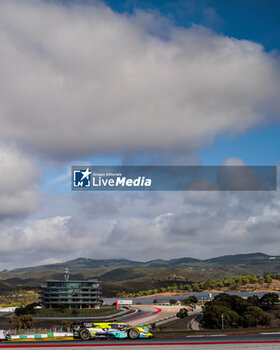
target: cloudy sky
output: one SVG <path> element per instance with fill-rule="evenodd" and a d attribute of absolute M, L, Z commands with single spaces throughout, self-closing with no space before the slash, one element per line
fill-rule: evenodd
<path fill-rule="evenodd" d="M 127 258 L 141 260 L 187 256 L 205 258 L 219 255 L 260 251 L 270 254 L 280 254 L 280 197 L 278 192 L 114 192 L 71 192 L 70 167 L 77 164 L 120 165 L 220 165 L 224 164 L 279 165 L 280 127 L 280 37 L 280 5 L 278 0 L 234 0 L 116 1 L 0 0 L 0 7 L 0 250 L 0 269 L 62 261 L 79 257 L 98 258 Z"/>

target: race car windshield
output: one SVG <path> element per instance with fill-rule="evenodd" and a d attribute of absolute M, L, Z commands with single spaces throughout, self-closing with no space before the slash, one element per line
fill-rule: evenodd
<path fill-rule="evenodd" d="M 129 328 L 129 325 L 125 324 L 116 324 L 111 326 L 113 327 L 111 328 L 118 329 L 124 329 Z"/>

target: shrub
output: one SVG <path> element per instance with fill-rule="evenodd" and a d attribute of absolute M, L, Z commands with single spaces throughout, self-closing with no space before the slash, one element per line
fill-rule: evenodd
<path fill-rule="evenodd" d="M 78 316 L 79 312 L 77 309 L 73 309 L 72 311 L 72 315 L 75 317 Z"/>
<path fill-rule="evenodd" d="M 33 324 L 33 316 L 31 314 L 27 314 L 20 317 L 20 328 L 23 329 L 28 329 L 32 328 Z"/>
<path fill-rule="evenodd" d="M 15 309 L 15 315 L 19 317 L 23 315 L 27 315 L 29 314 L 33 315 L 35 312 L 35 307 L 39 305 L 38 303 L 31 303 L 33 304 L 28 304 L 28 305 L 24 307 L 20 307 Z"/>
<path fill-rule="evenodd" d="M 73 329 L 73 323 L 69 321 L 63 320 L 65 321 L 61 321 L 63 322 L 61 323 L 63 331 L 67 332 L 68 331 L 72 329 Z"/>

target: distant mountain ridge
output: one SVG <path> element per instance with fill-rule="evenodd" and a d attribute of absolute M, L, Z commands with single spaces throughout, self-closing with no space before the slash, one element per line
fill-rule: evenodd
<path fill-rule="evenodd" d="M 265 259 L 269 259 L 271 256 L 268 255 L 263 253 L 258 252 L 256 253 L 243 254 L 227 255 L 213 258 L 204 260 L 206 262 L 227 264 L 240 263 L 245 263 L 249 261 L 253 261 Z"/>
<path fill-rule="evenodd" d="M 204 260 L 186 257 L 168 260 L 158 259 L 143 262 L 126 259 L 103 259 L 79 258 L 60 263 L 12 269 L 14 270 L 0 272 L 0 292 L 7 290 L 22 288 L 38 288 L 40 284 L 50 279 L 63 279 L 65 267 L 70 269 L 70 280 L 79 279 L 97 278 L 103 282 L 103 290 L 109 294 L 113 291 L 133 291 L 150 289 L 165 286 L 172 285 L 172 283 L 184 283 L 205 281 L 211 279 L 217 279 L 230 278 L 243 275 L 254 274 L 261 276 L 267 273 L 280 273 L 280 256 L 272 256 L 258 252 L 256 253 L 244 254 L 226 255 Z"/>
<path fill-rule="evenodd" d="M 19 273 L 17 274 L 24 273 L 30 271 L 59 270 L 64 270 L 66 268 L 72 269 L 70 270 L 74 272 L 85 270 L 88 269 L 102 268 L 102 267 L 106 268 L 114 266 L 123 267 L 135 267 L 139 266 L 140 262 L 136 262 L 126 259 L 94 259 L 84 258 L 80 257 L 80 258 L 75 259 L 61 263 L 56 263 L 52 264 L 35 266 L 31 267 L 18 268 L 8 271 L 10 272 Z"/>
<path fill-rule="evenodd" d="M 151 268 L 164 267 L 168 268 L 184 266 L 190 266 L 196 264 L 209 264 L 218 266 L 221 265 L 232 265 L 236 264 L 241 265 L 245 265 L 271 261 L 271 262 L 280 261 L 280 256 L 272 256 L 276 259 L 271 260 L 271 256 L 263 253 L 258 252 L 256 253 L 229 255 L 221 256 L 203 260 L 194 258 L 186 257 L 167 260 L 161 259 L 157 259 L 144 262 L 135 261 L 127 259 L 105 259 L 79 258 L 60 263 L 49 264 L 29 267 L 18 268 L 8 271 L 8 273 L 13 273 L 18 274 L 25 273 L 29 271 L 43 271 L 47 270 L 64 271 L 65 268 L 69 268 L 73 272 L 78 272 L 89 269 L 110 268 L 138 268 L 136 267 Z"/>

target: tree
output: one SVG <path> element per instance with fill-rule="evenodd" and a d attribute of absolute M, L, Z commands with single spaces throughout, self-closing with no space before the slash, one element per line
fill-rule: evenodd
<path fill-rule="evenodd" d="M 14 312 L 17 317 L 18 317 L 23 314 L 24 314 L 24 308 L 22 307 L 18 307 L 20 308 L 16 308 Z"/>
<path fill-rule="evenodd" d="M 266 275 L 265 276 L 265 282 L 267 283 L 271 283 L 272 281 L 272 279 L 270 275 L 268 274 Z"/>
<path fill-rule="evenodd" d="M 216 289 L 218 287 L 218 283 L 214 281 L 212 281 L 210 285 L 211 290 L 212 289 Z"/>
<path fill-rule="evenodd" d="M 250 306 L 246 309 L 248 310 L 242 315 L 241 322 L 240 322 L 243 326 L 244 327 L 253 327 L 257 326 L 260 322 L 264 315 L 264 314 L 263 310 L 256 306 Z"/>
<path fill-rule="evenodd" d="M 34 314 L 35 312 L 35 307 L 40 305 L 38 304 L 40 303 L 31 303 L 24 307 L 23 306 L 15 309 L 15 312 L 16 316 L 20 316 L 30 314 Z"/>
<path fill-rule="evenodd" d="M 202 290 L 210 287 L 210 283 L 208 281 L 206 282 L 203 281 L 198 284 L 199 285 L 199 289 Z"/>
<path fill-rule="evenodd" d="M 181 308 L 180 311 L 175 315 L 179 318 L 184 318 L 188 317 L 188 310 L 185 308 Z"/>
<path fill-rule="evenodd" d="M 183 286 L 184 290 L 190 291 L 191 290 L 191 286 L 188 284 L 186 284 Z"/>
<path fill-rule="evenodd" d="M 214 302 L 215 303 L 223 304 L 222 305 L 231 309 L 239 314 L 243 313 L 246 310 L 247 306 L 246 300 L 245 300 L 238 296 L 234 295 L 230 295 L 226 293 L 222 293 L 214 297 L 213 303 Z"/>
<path fill-rule="evenodd" d="M 249 284 L 250 282 L 250 280 L 248 276 L 245 276 L 241 277 L 241 283 L 244 284 Z"/>
<path fill-rule="evenodd" d="M 195 296 L 191 296 L 181 301 L 186 305 L 195 304 L 198 302 L 198 298 Z"/>
<path fill-rule="evenodd" d="M 226 279 L 228 280 L 224 280 L 224 285 L 230 287 L 232 287 L 236 285 L 236 283 L 234 279 Z"/>
<path fill-rule="evenodd" d="M 260 303 L 258 296 L 252 296 L 245 300 L 238 296 L 234 295 L 229 295 L 225 293 L 221 293 L 215 297 L 213 301 L 205 303 L 204 314 L 204 318 L 203 323 L 206 328 L 221 328 L 221 317 L 223 317 L 224 328 L 241 326 L 244 327 L 254 327 L 258 325 L 269 325 L 271 320 L 269 316 L 258 306 Z M 262 297 L 264 303 L 270 305 L 278 299 L 278 295 L 275 293 L 270 293 Z"/>
<path fill-rule="evenodd" d="M 229 294 L 225 293 L 221 293 L 217 295 L 216 295 L 213 300 L 212 302 L 213 304 L 218 302 L 218 303 L 222 304 L 227 307 L 230 308 L 231 308 L 232 300 L 231 296 Z"/>
<path fill-rule="evenodd" d="M 192 286 L 192 290 L 195 292 L 199 292 L 200 290 L 198 283 L 193 283 Z"/>
<path fill-rule="evenodd" d="M 203 324 L 206 328 L 210 328 L 217 329 L 222 328 L 222 316 L 223 318 L 223 322 L 224 328 L 228 328 L 237 327 L 239 320 L 239 314 L 229 308 L 222 305 L 216 304 L 212 302 L 209 302 L 205 304 L 205 306 Z"/>
<path fill-rule="evenodd" d="M 14 316 L 9 319 L 9 323 L 10 323 L 17 329 L 19 329 L 20 323 L 19 318 L 18 316 Z"/>
<path fill-rule="evenodd" d="M 253 306 L 258 306 L 260 304 L 260 300 L 258 296 L 256 295 L 252 295 L 254 296 L 249 296 L 247 299 L 247 303 Z"/>
<path fill-rule="evenodd" d="M 239 315 L 243 313 L 247 310 L 248 305 L 246 301 L 242 298 L 236 295 L 232 295 L 231 298 L 231 308 L 239 314 Z"/>
<path fill-rule="evenodd" d="M 177 302 L 177 300 L 175 299 L 170 299 L 169 303 L 172 305 L 175 305 Z"/>
<path fill-rule="evenodd" d="M 265 326 L 269 326 L 271 322 L 271 317 L 267 314 L 264 313 L 259 323 L 260 325 Z"/>
<path fill-rule="evenodd" d="M 25 314 L 27 315 L 22 315 L 19 320 L 19 328 L 22 329 L 28 329 L 32 328 L 33 324 L 33 316 L 30 314 Z"/>
<path fill-rule="evenodd" d="M 279 295 L 276 293 L 268 293 L 264 295 L 263 295 L 260 300 L 260 303 L 266 310 L 273 309 L 275 305 L 279 300 Z"/>
<path fill-rule="evenodd" d="M 256 275 L 251 275 L 249 276 L 250 282 L 251 283 L 257 283 L 258 281 L 258 279 Z"/>
<path fill-rule="evenodd" d="M 195 305 L 198 301 L 198 298 L 194 295 L 193 295 L 188 298 L 189 302 L 190 303 L 194 303 Z"/>
<path fill-rule="evenodd" d="M 256 318 L 250 313 L 245 313 L 241 318 L 240 320 L 240 324 L 244 327 L 254 327 L 258 324 L 258 320 L 256 320 Z"/>

